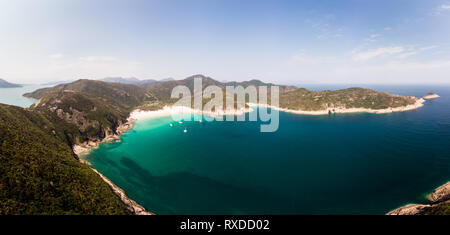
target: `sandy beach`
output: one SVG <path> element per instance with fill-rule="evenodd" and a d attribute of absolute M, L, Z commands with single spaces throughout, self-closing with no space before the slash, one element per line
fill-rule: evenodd
<path fill-rule="evenodd" d="M 183 114 L 186 113 L 204 115 L 215 117 L 226 115 L 230 115 L 239 116 L 254 110 L 250 108 L 245 108 L 237 110 L 220 110 L 216 112 L 204 111 L 199 110 L 181 106 L 166 106 L 162 109 L 153 111 L 138 110 L 134 110 L 130 115 L 129 120 L 137 120 L 148 119 L 167 116 Z"/>
<path fill-rule="evenodd" d="M 425 99 L 417 98 L 415 103 L 410 105 L 400 107 L 384 109 L 349 108 L 330 108 L 323 110 L 313 111 L 295 110 L 268 105 L 249 103 L 250 108 L 245 108 L 237 110 L 220 110 L 216 112 L 207 112 L 181 106 L 166 106 L 161 109 L 152 111 L 148 111 L 137 109 L 130 113 L 127 123 L 120 125 L 117 131 L 119 135 L 109 135 L 102 140 L 96 141 L 90 141 L 77 145 L 73 146 L 74 153 L 80 156 L 87 153 L 92 149 L 98 147 L 101 142 L 116 141 L 120 141 L 120 135 L 124 133 L 133 127 L 133 123 L 138 120 L 149 119 L 174 115 L 177 115 L 185 113 L 206 115 L 212 117 L 216 117 L 226 115 L 231 115 L 238 116 L 253 111 L 252 106 L 268 107 L 269 108 L 291 113 L 305 115 L 327 115 L 331 113 L 373 113 L 378 114 L 398 112 L 402 112 L 416 109 L 421 107 L 424 105 Z"/>
<path fill-rule="evenodd" d="M 75 154 L 79 156 L 81 161 L 83 161 L 82 156 L 83 155 L 87 154 L 90 150 L 98 147 L 100 143 L 105 142 L 120 141 L 120 136 L 125 133 L 134 126 L 134 122 L 140 120 L 149 119 L 174 115 L 184 114 L 185 113 L 206 115 L 212 117 L 216 117 L 226 115 L 231 115 L 238 116 L 254 110 L 250 108 L 245 108 L 237 110 L 221 110 L 217 112 L 208 112 L 197 110 L 190 108 L 179 106 L 166 106 L 163 108 L 158 110 L 150 111 L 141 110 L 137 109 L 130 113 L 127 122 L 119 126 L 117 130 L 117 134 L 107 135 L 104 139 L 100 140 L 92 140 L 73 146 L 73 150 Z"/>

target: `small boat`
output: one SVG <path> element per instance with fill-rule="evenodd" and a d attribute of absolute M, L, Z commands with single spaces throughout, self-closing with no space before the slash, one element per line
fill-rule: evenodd
<path fill-rule="evenodd" d="M 169 124 L 171 128 L 172 126 L 173 128 L 173 124 Z"/>
<path fill-rule="evenodd" d="M 181 121 L 179 121 L 179 124 L 183 124 L 183 122 Z"/>
<path fill-rule="evenodd" d="M 187 133 L 187 129 L 184 129 L 184 133 Z"/>

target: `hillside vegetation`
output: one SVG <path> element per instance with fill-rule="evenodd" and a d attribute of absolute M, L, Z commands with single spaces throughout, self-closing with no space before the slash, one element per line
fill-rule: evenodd
<path fill-rule="evenodd" d="M 39 89 L 31 93 L 24 94 L 23 96 L 37 99 L 41 99 L 47 94 L 65 91 L 79 92 L 86 95 L 90 98 L 94 98 L 120 109 L 129 110 L 145 101 L 150 101 L 155 99 L 152 95 L 143 88 L 135 85 L 118 83 L 113 83 L 83 79 L 71 83 L 58 85 L 54 87 Z"/>
<path fill-rule="evenodd" d="M 442 204 L 437 206 L 431 207 L 426 208 L 423 212 L 422 214 L 425 215 L 450 215 L 450 203 L 445 203 L 447 204 Z"/>
<path fill-rule="evenodd" d="M 253 80 L 241 82 L 220 82 L 213 79 L 209 77 L 201 75 L 195 75 L 187 78 L 183 80 L 175 80 L 157 83 L 151 86 L 147 87 L 147 90 L 160 100 L 165 101 L 171 100 L 170 97 L 172 89 L 178 85 L 182 85 L 186 86 L 193 92 L 194 88 L 194 84 L 195 78 L 202 78 L 202 89 L 206 88 L 205 87 L 213 85 L 223 89 L 223 90 L 228 86 L 240 86 L 247 87 L 251 85 L 258 87 L 259 86 L 267 86 L 269 87 L 275 85 L 271 83 L 265 83 L 261 81 L 257 80 Z M 280 89 L 280 92 L 284 92 L 294 90 L 297 88 L 293 86 L 289 86 L 279 85 Z"/>
<path fill-rule="evenodd" d="M 289 91 L 284 93 L 280 93 L 280 107 L 295 110 L 313 111 L 322 110 L 329 108 L 356 108 L 379 109 L 394 108 L 413 104 L 416 102 L 416 98 L 412 97 L 393 95 L 385 92 L 378 92 L 370 89 L 358 88 L 351 88 L 339 90 L 311 91 L 303 88 L 300 88 L 293 91 Z"/>
<path fill-rule="evenodd" d="M 108 185 L 104 182 L 87 166 L 77 161 L 70 147 L 60 137 L 56 132 L 57 128 L 47 119 L 43 115 L 17 107 L 0 104 L 0 214 L 130 214 L 125 206 L 111 190 Z"/>
<path fill-rule="evenodd" d="M 69 84 L 64 84 L 49 88 L 40 89 L 34 92 L 25 94 L 25 96 L 40 99 L 39 103 L 31 107 L 32 110 L 40 113 L 53 122 L 58 124 L 66 139 L 70 146 L 90 140 L 100 140 L 111 134 L 117 134 L 116 131 L 120 125 L 126 122 L 130 112 L 138 106 L 148 103 L 154 102 L 156 98 L 143 88 L 132 85 L 88 80 L 79 80 Z"/>

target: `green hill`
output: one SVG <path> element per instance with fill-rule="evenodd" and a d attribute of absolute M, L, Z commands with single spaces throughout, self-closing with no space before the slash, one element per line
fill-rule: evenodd
<path fill-rule="evenodd" d="M 378 92 L 370 89 L 358 88 L 351 88 L 339 90 L 311 91 L 302 88 L 301 88 L 283 93 L 280 93 L 280 107 L 294 110 L 313 111 L 324 110 L 328 108 L 359 108 L 382 109 L 400 107 L 416 103 L 416 98 L 403 96 L 394 95 L 384 92 Z"/>
<path fill-rule="evenodd" d="M 31 109 L 40 113 L 53 122 L 58 123 L 61 133 L 64 133 L 66 140 L 71 145 L 91 140 L 100 140 L 111 134 L 116 134 L 117 127 L 126 122 L 130 112 L 138 106 L 157 100 L 150 93 L 143 88 L 133 85 L 87 80 L 79 80 L 69 84 L 60 85 L 50 88 L 40 89 L 34 92 L 25 94 L 24 96 L 40 99 L 39 103 L 31 107 Z"/>
<path fill-rule="evenodd" d="M 324 110 L 329 107 L 352 108 L 359 108 L 382 109 L 399 107 L 416 103 L 416 98 L 403 96 L 394 95 L 384 92 L 378 92 L 373 90 L 361 88 L 351 88 L 339 90 L 311 91 L 304 88 L 298 88 L 291 86 L 286 86 L 280 85 L 280 95 L 279 99 L 280 107 L 294 110 L 313 111 Z M 164 103 L 172 103 L 177 100 L 170 99 L 170 95 L 173 88 L 179 85 L 187 86 L 192 92 L 194 85 L 194 78 L 198 77 L 202 79 L 203 88 L 210 85 L 214 85 L 223 89 L 227 86 L 241 86 L 246 87 L 251 85 L 256 86 L 273 86 L 274 84 L 261 82 L 263 81 L 255 80 L 240 82 L 229 82 L 223 83 L 202 75 L 195 75 L 182 80 L 161 82 L 146 88 L 153 94 L 155 98 Z M 270 99 L 270 94 L 268 98 Z"/>
<path fill-rule="evenodd" d="M 193 94 L 194 86 L 194 82 L 195 78 L 202 78 L 202 90 L 206 87 L 211 85 L 216 86 L 222 89 L 225 95 L 225 90 L 226 86 L 238 86 L 247 87 L 251 85 L 256 86 L 272 86 L 275 84 L 269 83 L 265 83 L 261 81 L 257 80 L 253 80 L 241 82 L 225 82 L 225 83 L 217 81 L 209 77 L 202 75 L 194 75 L 182 80 L 173 80 L 164 82 L 160 82 L 146 88 L 150 92 L 157 98 L 160 103 L 165 104 L 170 104 L 174 103 L 177 99 L 170 99 L 172 89 L 179 85 L 187 86 Z M 278 85 L 281 93 L 284 92 L 291 91 L 296 89 L 296 87 L 292 86 Z M 208 101 L 205 99 L 204 103 Z"/>
<path fill-rule="evenodd" d="M 71 149 L 57 133 L 58 128 L 41 114 L 17 107 L 0 104 L 0 214 L 130 214 L 126 208 L 105 182 L 100 179 L 89 167 L 77 161 Z"/>
<path fill-rule="evenodd" d="M 58 85 L 54 87 L 39 89 L 31 93 L 24 94 L 23 96 L 38 99 L 43 98 L 46 94 L 64 91 L 68 91 L 79 92 L 93 98 L 103 101 L 120 109 L 129 110 L 145 101 L 150 101 L 155 99 L 152 95 L 143 88 L 138 86 L 129 84 L 113 83 L 83 79 L 71 83 Z"/>

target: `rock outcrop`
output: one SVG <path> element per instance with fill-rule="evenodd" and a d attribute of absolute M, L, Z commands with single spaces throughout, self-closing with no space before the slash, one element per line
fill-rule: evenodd
<path fill-rule="evenodd" d="M 425 208 L 430 207 L 429 205 L 415 204 L 409 204 L 405 206 L 404 206 L 387 213 L 387 215 L 417 215 L 422 214 Z"/>
<path fill-rule="evenodd" d="M 436 189 L 430 194 L 427 197 L 427 199 L 435 203 L 443 202 L 448 201 L 450 200 L 450 182 L 447 182 L 447 183 L 440 187 Z"/>
<path fill-rule="evenodd" d="M 102 174 L 96 170 L 92 168 L 91 169 L 95 172 L 109 185 L 112 190 L 128 208 L 134 215 L 153 215 L 153 213 L 148 212 L 145 208 L 141 206 L 134 201 L 127 197 L 127 196 L 123 190 L 117 186 L 110 180 Z"/>
<path fill-rule="evenodd" d="M 439 187 L 432 192 L 432 193 L 427 196 L 427 198 L 431 203 L 427 205 L 419 204 L 409 204 L 396 209 L 387 213 L 387 215 L 422 215 L 428 209 L 430 209 L 437 206 L 445 204 L 450 203 L 450 181 L 445 184 L 444 185 Z"/>
<path fill-rule="evenodd" d="M 440 96 L 434 93 L 430 93 L 426 94 L 424 97 L 423 95 L 423 99 L 429 100 L 439 98 Z"/>

